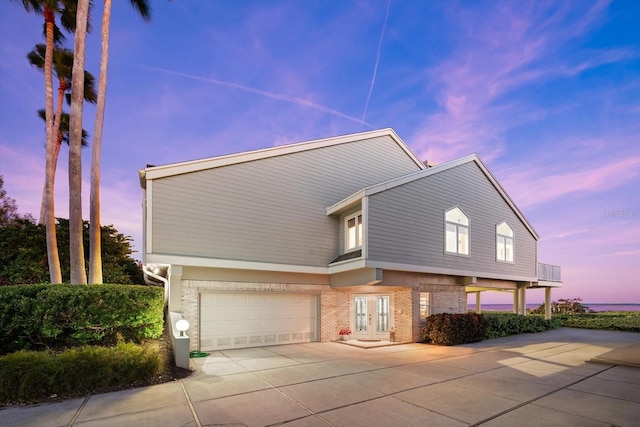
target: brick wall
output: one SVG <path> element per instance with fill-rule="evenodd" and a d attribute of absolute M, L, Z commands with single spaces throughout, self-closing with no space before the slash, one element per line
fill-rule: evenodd
<path fill-rule="evenodd" d="M 353 294 L 387 294 L 391 296 L 393 323 L 396 341 L 405 342 L 414 342 L 419 341 L 420 320 L 419 315 L 419 302 L 420 292 L 430 292 L 431 298 L 430 304 L 431 314 L 444 313 L 464 313 L 466 309 L 466 294 L 463 286 L 455 285 L 437 285 L 421 284 L 417 286 L 361 286 L 333 289 L 328 285 L 265 283 L 183 280 L 181 296 L 182 315 L 191 325 L 188 333 L 191 339 L 191 350 L 197 349 L 199 337 L 198 324 L 198 302 L 199 292 L 209 290 L 243 292 L 295 292 L 319 295 L 320 304 L 319 321 L 319 341 L 326 341 L 338 340 L 340 327 L 351 326 Z"/>

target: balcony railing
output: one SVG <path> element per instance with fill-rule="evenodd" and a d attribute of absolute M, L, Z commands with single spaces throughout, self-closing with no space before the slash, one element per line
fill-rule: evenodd
<path fill-rule="evenodd" d="M 561 277 L 561 268 L 560 266 L 541 263 L 538 263 L 538 280 L 542 281 L 555 282 L 562 282 Z"/>

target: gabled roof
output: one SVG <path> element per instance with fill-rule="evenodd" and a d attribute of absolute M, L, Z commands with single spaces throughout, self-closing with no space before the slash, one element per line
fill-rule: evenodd
<path fill-rule="evenodd" d="M 427 168 L 391 128 L 377 130 L 340 136 L 309 141 L 226 155 L 196 160 L 157 166 L 148 166 L 144 169 L 139 169 L 141 187 L 146 188 L 146 180 L 161 178 L 247 162 L 327 147 L 368 139 L 385 136 L 389 137 L 422 169 Z"/>
<path fill-rule="evenodd" d="M 486 166 L 480 159 L 476 153 L 464 157 L 435 166 L 431 167 L 400 177 L 364 188 L 341 200 L 331 206 L 326 208 L 327 215 L 331 215 L 339 212 L 357 203 L 365 197 L 420 179 L 427 177 L 452 168 L 471 162 L 475 162 L 504 200 L 516 214 L 537 241 L 540 237 L 535 230 L 507 193 L 501 186 Z"/>

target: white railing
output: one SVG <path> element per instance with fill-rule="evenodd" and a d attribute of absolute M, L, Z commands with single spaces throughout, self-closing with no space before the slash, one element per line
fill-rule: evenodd
<path fill-rule="evenodd" d="M 561 282 L 561 268 L 560 266 L 541 263 L 538 263 L 538 280 L 542 281 L 555 282 Z"/>

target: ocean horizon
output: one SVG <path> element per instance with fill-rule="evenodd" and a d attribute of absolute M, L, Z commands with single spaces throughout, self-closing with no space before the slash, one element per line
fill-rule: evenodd
<path fill-rule="evenodd" d="M 596 312 L 613 311 L 629 311 L 640 312 L 640 303 L 580 303 L 584 306 Z M 513 311 L 513 305 L 511 304 L 481 304 L 482 311 Z M 539 307 L 543 303 L 526 303 L 526 309 L 534 309 Z M 469 310 L 475 310 L 475 304 L 471 303 L 467 305 Z"/>

